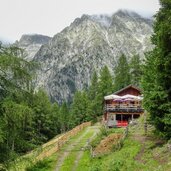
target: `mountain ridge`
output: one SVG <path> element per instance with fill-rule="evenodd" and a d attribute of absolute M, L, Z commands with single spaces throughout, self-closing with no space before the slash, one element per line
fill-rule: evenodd
<path fill-rule="evenodd" d="M 107 65 L 111 72 L 116 65 L 118 58 L 121 54 L 125 54 L 128 59 L 135 54 L 139 54 L 143 59 L 144 55 L 144 52 L 150 51 L 153 47 L 150 41 L 151 34 L 153 33 L 152 26 L 152 20 L 141 17 L 140 15 L 133 12 L 120 10 L 110 16 L 102 15 L 83 15 L 79 18 L 77 18 L 67 27 L 57 34 L 45 44 L 41 45 L 40 49 L 35 54 L 33 60 L 41 64 L 41 69 L 37 71 L 38 76 L 35 83 L 37 88 L 41 87 L 45 88 L 52 100 L 60 103 L 65 100 L 67 101 L 71 101 L 73 95 L 76 90 L 81 90 L 84 88 L 89 86 L 92 73 L 95 69 L 99 74 L 99 72 L 103 66 Z"/>

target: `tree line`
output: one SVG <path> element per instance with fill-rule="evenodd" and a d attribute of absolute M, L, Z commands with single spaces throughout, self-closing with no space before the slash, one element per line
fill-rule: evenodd
<path fill-rule="evenodd" d="M 171 24 L 170 26 L 171 20 L 171 0 L 160 0 L 160 10 L 155 16 L 154 27 L 153 25 L 154 33 L 151 39 L 152 42 L 155 47 L 152 51 L 146 54 L 146 59 L 143 68 L 143 72 L 142 85 L 144 97 L 144 105 L 145 109 L 149 112 L 149 119 L 156 129 L 156 133 L 161 136 L 167 139 L 171 139 Z"/>

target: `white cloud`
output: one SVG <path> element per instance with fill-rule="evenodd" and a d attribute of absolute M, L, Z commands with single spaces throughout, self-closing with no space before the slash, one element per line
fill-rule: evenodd
<path fill-rule="evenodd" d="M 145 16 L 152 15 L 159 9 L 159 4 L 158 0 L 98 0 L 0 0 L 0 37 L 12 40 L 13 41 L 20 38 L 22 34 L 31 33 L 38 33 L 47 35 L 52 36 L 70 24 L 76 17 L 80 17 L 83 14 L 111 14 L 120 9 L 127 9 L 136 11 Z"/>

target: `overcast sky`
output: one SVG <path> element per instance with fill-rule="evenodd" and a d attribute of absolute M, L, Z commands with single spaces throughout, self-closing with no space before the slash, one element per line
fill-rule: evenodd
<path fill-rule="evenodd" d="M 20 39 L 22 34 L 32 34 L 36 33 L 51 36 L 59 32 L 71 23 L 75 18 L 79 17 L 83 14 L 108 14 L 110 15 L 115 12 L 119 9 L 126 9 L 135 11 L 144 16 L 148 17 L 154 15 L 159 8 L 159 0 L 0 0 L 0 39 L 4 39 L 10 41 L 14 41 Z"/>

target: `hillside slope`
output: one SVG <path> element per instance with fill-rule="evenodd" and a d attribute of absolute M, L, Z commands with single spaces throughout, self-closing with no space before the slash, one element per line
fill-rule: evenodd
<path fill-rule="evenodd" d="M 149 128 L 148 134 L 145 136 L 143 131 L 143 127 L 140 125 L 136 125 L 131 128 L 128 136 L 123 143 L 122 148 L 118 150 L 114 149 L 107 154 L 92 158 L 89 150 L 82 148 L 82 153 L 78 159 L 80 152 L 80 148 L 86 144 L 86 140 L 90 138 L 93 134 L 93 130 L 98 127 L 90 127 L 85 130 L 80 134 L 67 143 L 64 147 L 60 152 L 54 155 L 49 158 L 47 158 L 38 164 L 32 167 L 33 168 L 28 171 L 32 171 L 36 169 L 38 171 L 42 171 L 46 169 L 46 171 L 51 171 L 55 170 L 64 171 L 73 171 L 71 170 L 78 171 L 96 171 L 94 170 L 103 171 L 128 171 L 126 170 L 135 171 L 145 171 L 150 170 L 167 171 L 171 171 L 171 151 L 168 150 L 168 145 L 165 141 L 154 136 Z M 115 128 L 112 131 L 110 128 L 109 132 L 122 132 Z M 98 134 L 97 139 L 99 138 L 100 134 Z"/>

